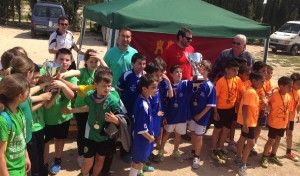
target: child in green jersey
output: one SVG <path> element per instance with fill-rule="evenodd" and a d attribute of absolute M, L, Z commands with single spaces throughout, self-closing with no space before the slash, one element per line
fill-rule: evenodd
<path fill-rule="evenodd" d="M 0 82 L 0 102 L 5 105 L 5 110 L 0 115 L 0 175 L 3 176 L 17 176 L 26 175 L 26 172 L 30 171 L 31 164 L 28 155 L 26 148 L 25 136 L 26 130 L 25 120 L 23 111 L 19 107 L 20 103 L 24 102 L 27 98 L 29 94 L 29 83 L 23 75 L 19 74 L 14 74 L 4 77 Z"/>

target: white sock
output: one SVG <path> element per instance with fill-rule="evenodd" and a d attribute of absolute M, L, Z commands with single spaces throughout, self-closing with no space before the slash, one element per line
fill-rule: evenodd
<path fill-rule="evenodd" d="M 139 170 L 136 169 L 131 167 L 129 174 L 129 176 L 137 176 L 139 171 Z"/>

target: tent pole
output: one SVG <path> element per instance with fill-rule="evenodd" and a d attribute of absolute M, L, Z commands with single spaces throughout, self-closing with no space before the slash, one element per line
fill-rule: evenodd
<path fill-rule="evenodd" d="M 268 51 L 270 38 L 268 36 L 268 38 L 264 40 L 264 51 L 263 62 L 266 63 L 267 61 L 268 55 Z"/>
<path fill-rule="evenodd" d="M 115 41 L 115 34 L 116 30 L 114 29 L 112 29 L 111 32 L 111 36 L 110 40 L 111 38 L 110 43 L 110 48 L 114 47 Z"/>
<path fill-rule="evenodd" d="M 85 32 L 86 19 L 84 16 L 82 23 L 82 24 L 79 40 L 79 49 L 81 50 L 82 47 L 83 39 Z M 79 65 L 80 61 L 78 55 L 77 56 L 77 68 L 79 68 Z"/>

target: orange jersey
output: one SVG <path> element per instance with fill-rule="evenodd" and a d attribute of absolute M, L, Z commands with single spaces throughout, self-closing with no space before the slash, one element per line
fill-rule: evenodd
<path fill-rule="evenodd" d="M 290 112 L 290 116 L 289 120 L 292 121 L 294 121 L 295 115 L 296 117 L 296 112 L 299 106 L 300 91 L 298 89 L 298 91 L 293 89 L 292 90 L 289 94 L 291 96 L 292 110 Z"/>
<path fill-rule="evenodd" d="M 229 109 L 234 107 L 238 97 L 238 93 L 241 92 L 242 92 L 243 88 L 242 83 L 239 77 L 238 76 L 232 77 L 234 78 L 227 79 L 223 76 L 217 81 L 216 86 L 217 105 L 217 108 L 222 109 Z"/>
<path fill-rule="evenodd" d="M 242 107 L 245 105 L 249 106 L 248 107 L 248 113 L 247 126 L 250 127 L 256 127 L 257 125 L 258 118 L 259 114 L 259 99 L 258 95 L 255 90 L 251 87 L 244 92 L 244 93 L 240 102 L 240 106 L 239 106 L 237 122 L 242 125 L 243 125 L 244 122 L 243 119 Z"/>
<path fill-rule="evenodd" d="M 277 91 L 273 93 L 273 94 L 270 98 L 269 104 L 270 108 L 269 118 L 268 121 L 268 125 L 272 127 L 277 129 L 286 128 L 289 120 L 289 114 L 292 109 L 293 109 L 292 98 L 289 94 L 281 95 L 280 95 L 279 91 Z"/>

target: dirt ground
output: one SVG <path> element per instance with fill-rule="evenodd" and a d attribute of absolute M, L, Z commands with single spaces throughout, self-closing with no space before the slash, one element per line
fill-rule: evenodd
<path fill-rule="evenodd" d="M 169 156 L 172 151 L 172 139 L 167 145 L 167 156 L 164 162 L 158 165 L 154 164 L 157 169 L 152 173 L 146 173 L 147 176 L 165 176 L 169 174 L 181 176 L 207 175 L 212 176 L 217 176 L 222 175 L 227 176 L 236 175 L 236 169 L 231 165 L 231 161 L 223 166 L 216 165 L 209 157 L 210 137 L 213 129 L 209 129 L 207 134 L 204 137 L 204 146 L 201 156 L 202 166 L 199 170 L 191 170 L 191 161 L 178 162 Z M 32 40 L 30 35 L 30 31 L 26 29 L 21 29 L 10 27 L 6 27 L 0 26 L 0 55 L 6 50 L 16 46 L 22 46 L 28 53 L 28 54 L 36 63 L 41 64 L 47 59 L 53 58 L 53 55 L 48 53 L 48 36 L 41 36 Z M 261 154 L 255 157 L 251 157 L 249 163 L 248 175 L 271 176 L 293 176 L 300 175 L 300 162 L 296 163 L 284 158 L 285 150 L 285 137 L 282 139 L 278 154 L 284 163 L 284 166 L 280 167 L 281 166 L 270 165 L 268 169 L 263 169 L 259 164 Z M 76 161 L 77 154 L 76 143 L 73 137 L 70 138 L 65 146 L 63 160 L 62 171 L 57 175 L 62 176 L 73 176 L 79 174 L 79 168 Z M 102 45 L 99 36 L 93 35 L 88 32 L 84 39 L 83 46 L 83 51 L 89 48 L 96 49 L 99 53 L 102 57 L 106 51 L 106 47 Z M 116 176 L 121 176 L 128 175 L 130 165 L 126 164 L 121 161 L 117 152 L 112 168 Z M 289 74 L 295 69 L 292 67 L 282 67 L 278 64 L 272 64 L 275 68 L 274 73 L 274 78 L 277 78 L 281 75 Z M 296 122 L 294 134 L 294 144 L 295 152 L 299 157 L 300 151 L 300 135 L 299 131 L 300 125 Z M 267 139 L 267 130 L 264 130 L 258 142 L 258 150 L 260 154 Z M 262 47 L 256 46 L 248 46 L 248 50 L 255 54 L 262 54 Z M 182 151 L 186 152 L 190 150 L 192 145 L 185 141 L 180 147 Z M 241 130 L 237 130 L 235 137 L 237 141 Z M 79 33 L 75 33 L 75 40 L 77 41 Z M 53 144 L 51 150 L 53 155 Z"/>

